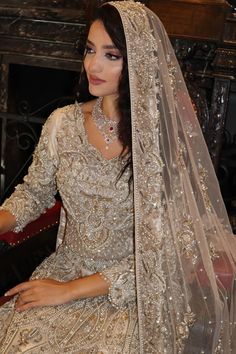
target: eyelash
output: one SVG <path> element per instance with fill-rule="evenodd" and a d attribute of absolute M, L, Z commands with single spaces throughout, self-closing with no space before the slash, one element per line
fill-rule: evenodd
<path fill-rule="evenodd" d="M 106 56 L 109 60 L 113 61 L 121 59 L 123 57 L 120 55 L 116 55 L 109 53 L 107 53 Z"/>
<path fill-rule="evenodd" d="M 94 52 L 92 48 L 88 46 L 86 46 L 85 49 L 85 55 L 88 54 L 92 54 L 92 52 Z"/>
<path fill-rule="evenodd" d="M 123 57 L 120 55 L 116 55 L 111 53 L 107 53 L 106 52 L 105 57 L 109 59 L 107 60 L 115 61 L 120 59 Z M 93 54 L 96 52 L 93 50 L 94 49 L 88 46 L 86 46 L 85 49 L 85 55 L 89 54 Z"/>

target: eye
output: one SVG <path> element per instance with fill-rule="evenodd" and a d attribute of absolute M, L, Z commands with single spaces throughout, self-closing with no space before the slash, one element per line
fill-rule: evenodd
<path fill-rule="evenodd" d="M 105 57 L 106 55 L 106 59 L 107 58 L 112 61 L 114 61 L 118 60 L 122 58 L 122 56 L 117 54 L 118 55 L 110 53 L 106 53 Z"/>
<path fill-rule="evenodd" d="M 95 52 L 93 48 L 87 45 L 86 44 L 85 51 L 85 55 L 89 54 L 93 54 Z"/>

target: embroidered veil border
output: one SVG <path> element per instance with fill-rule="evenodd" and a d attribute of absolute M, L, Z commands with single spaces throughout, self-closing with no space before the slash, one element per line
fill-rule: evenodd
<path fill-rule="evenodd" d="M 217 265 L 230 274 L 235 273 L 236 246 L 209 154 L 175 55 L 163 25 L 155 14 L 140 3 L 132 1 L 113 1 L 108 3 L 119 11 L 124 28 L 127 45 L 131 101 L 133 159 L 135 222 L 136 275 L 139 321 L 140 353 L 154 354 L 230 353 L 236 348 L 235 321 L 235 280 L 231 277 L 226 282 L 217 272 Z"/>

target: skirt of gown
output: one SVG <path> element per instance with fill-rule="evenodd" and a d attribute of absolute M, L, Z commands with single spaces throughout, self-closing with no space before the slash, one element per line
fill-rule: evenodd
<path fill-rule="evenodd" d="M 138 337 L 137 308 L 136 304 L 132 302 L 128 305 L 118 309 L 111 304 L 107 296 L 97 297 L 74 301 L 63 305 L 34 308 L 19 313 L 14 310 L 15 298 L 0 307 L 0 354 L 11 354 L 24 353 L 35 354 L 44 353 L 49 354 L 53 353 L 102 354 L 136 354 L 139 352 L 138 347 Z M 31 278 L 50 278 L 65 281 L 74 278 L 77 271 L 74 260 L 65 259 L 64 252 L 53 254 L 42 262 L 33 274 Z"/>

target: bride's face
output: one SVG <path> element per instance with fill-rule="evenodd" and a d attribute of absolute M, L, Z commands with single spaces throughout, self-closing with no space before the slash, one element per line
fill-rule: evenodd
<path fill-rule="evenodd" d="M 115 47 L 102 22 L 97 20 L 91 25 L 87 41 L 86 52 L 84 62 L 84 66 L 87 76 L 89 84 L 89 90 L 92 95 L 97 96 L 102 96 L 117 95 L 119 82 L 123 65 L 123 58 L 119 50 Z"/>

